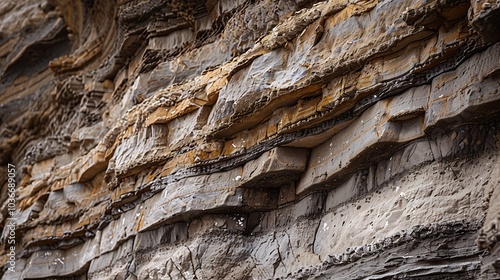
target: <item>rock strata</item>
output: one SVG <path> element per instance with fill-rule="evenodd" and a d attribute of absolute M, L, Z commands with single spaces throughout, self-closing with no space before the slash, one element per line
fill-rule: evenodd
<path fill-rule="evenodd" d="M 8 0 L 0 3 L 0 253 L 0 279 L 491 279 L 500 277 L 500 7 L 499 1 L 489 0 L 373 0 L 355 1 L 265 0 L 255 1 L 205 0 L 176 1 Z"/>

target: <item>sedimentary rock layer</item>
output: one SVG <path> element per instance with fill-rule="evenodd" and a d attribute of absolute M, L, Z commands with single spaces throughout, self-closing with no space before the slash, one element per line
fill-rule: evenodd
<path fill-rule="evenodd" d="M 38 1 L 6 1 L 0 4 L 0 109 L 1 209 L 0 214 L 2 279 L 489 279 L 499 278 L 500 262 L 498 236 L 500 185 L 500 11 L 498 1 L 433 0 L 337 1 L 264 0 L 258 1 L 140 1 L 42 0 Z M 15 177 L 15 210 L 9 204 L 11 177 Z M 12 234 L 16 237 L 13 250 L 8 240 Z"/>

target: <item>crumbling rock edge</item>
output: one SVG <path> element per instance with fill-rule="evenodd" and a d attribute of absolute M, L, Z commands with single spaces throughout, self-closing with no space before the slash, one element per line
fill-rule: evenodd
<path fill-rule="evenodd" d="M 8 210 L 6 178 L 3 182 L 0 214 L 2 279 L 296 279 L 492 279 L 498 277 L 500 264 L 498 236 L 500 167 L 499 154 L 500 78 L 499 5 L 493 1 L 264 1 L 90 1 L 8 1 L 0 5 L 0 105 L 0 181 L 8 175 L 7 163 L 15 164 L 16 198 L 15 221 Z M 7 240 L 13 220 L 16 224 L 16 270 L 9 272 Z"/>

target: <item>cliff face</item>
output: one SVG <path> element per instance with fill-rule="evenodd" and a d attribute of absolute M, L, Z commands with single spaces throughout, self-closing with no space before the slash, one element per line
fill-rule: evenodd
<path fill-rule="evenodd" d="M 487 279 L 500 277 L 499 233 L 500 213 L 500 2 L 496 0 L 341 0 L 329 1 L 287 0 L 97 1 L 91 0 L 1 1 L 0 6 L 0 154 L 1 214 L 0 218 L 2 279 Z M 16 206 L 9 205 L 14 181 Z"/>

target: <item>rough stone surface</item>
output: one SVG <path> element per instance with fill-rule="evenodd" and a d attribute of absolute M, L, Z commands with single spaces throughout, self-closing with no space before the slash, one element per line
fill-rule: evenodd
<path fill-rule="evenodd" d="M 5 0 L 0 6 L 0 279 L 9 279 L 500 279 L 500 2 L 493 0 L 351 0 L 260 0 L 154 1 L 136 0 L 99 1 L 87 0 Z"/>

